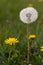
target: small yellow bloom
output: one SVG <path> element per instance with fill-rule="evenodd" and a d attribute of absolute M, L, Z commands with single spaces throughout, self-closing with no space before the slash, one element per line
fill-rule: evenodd
<path fill-rule="evenodd" d="M 40 51 L 43 51 L 43 49 L 40 49 Z"/>
<path fill-rule="evenodd" d="M 8 44 L 11 45 L 19 42 L 20 41 L 16 38 L 9 38 L 4 41 L 7 45 Z"/>
<path fill-rule="evenodd" d="M 43 0 L 38 0 L 38 2 L 43 2 Z"/>
<path fill-rule="evenodd" d="M 39 47 L 42 49 L 43 49 L 43 46 Z"/>
<path fill-rule="evenodd" d="M 31 3 L 27 6 L 32 7 L 33 7 L 33 4 Z"/>
<path fill-rule="evenodd" d="M 28 39 L 35 39 L 36 37 L 36 35 L 32 34 L 34 35 L 29 35 Z"/>
<path fill-rule="evenodd" d="M 43 51 L 43 46 L 41 46 L 40 49 L 40 51 Z"/>

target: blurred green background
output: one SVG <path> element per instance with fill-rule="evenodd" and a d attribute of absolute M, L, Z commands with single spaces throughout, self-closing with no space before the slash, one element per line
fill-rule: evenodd
<path fill-rule="evenodd" d="M 33 7 L 36 8 L 39 14 L 38 21 L 41 22 L 39 27 L 38 32 L 39 42 L 43 43 L 43 2 L 38 2 L 38 0 L 18 0 L 20 1 L 14 0 L 0 0 L 0 41 L 4 39 L 4 38 L 16 36 L 14 37 L 20 37 L 21 38 L 22 36 L 22 41 L 26 33 L 26 24 L 24 24 L 20 21 L 19 16 L 19 12 L 24 8 L 29 6 L 29 4 L 33 4 Z M 37 20 L 36 22 L 29 25 L 31 29 L 30 28 L 30 33 L 35 33 L 36 35 L 37 31 L 36 32 L 37 25 L 36 27 L 37 23 Z M 41 41 L 40 42 L 40 40 L 41 40 Z"/>
<path fill-rule="evenodd" d="M 24 41 L 25 40 L 23 40 L 26 34 L 26 24 L 22 23 L 19 18 L 19 12 L 24 8 L 29 6 L 29 4 L 33 4 L 33 7 L 36 8 L 39 14 L 38 20 L 34 23 L 33 23 L 28 26 L 32 29 L 30 29 L 30 33 L 34 33 L 33 34 L 35 33 L 36 35 L 37 31 L 36 32 L 37 25 L 37 21 L 42 23 L 39 24 L 38 34 L 39 40 L 39 42 L 43 42 L 43 2 L 38 2 L 38 0 L 18 0 L 20 1 L 16 0 L 0 0 L 0 41 L 4 39 L 2 38 L 13 37 L 17 37 Z"/>
<path fill-rule="evenodd" d="M 15 37 L 19 38 L 19 40 L 23 43 L 27 42 L 26 41 L 26 24 L 22 23 L 20 20 L 19 15 L 20 11 L 24 8 L 29 7 L 29 4 L 33 4 L 33 7 L 36 8 L 39 14 L 39 16 L 36 22 L 35 22 L 31 24 L 29 24 L 29 28 L 30 34 L 36 34 L 37 38 L 37 40 L 36 40 L 40 47 L 40 45 L 43 45 L 43 2 L 38 2 L 38 0 L 0 0 L 0 44 L 2 44 L 3 44 L 4 40 L 9 37 Z M 15 64 L 18 65 L 19 65 L 19 64 Z M 0 46 L 1 49 L 1 45 Z M 1 65 L 1 64 L 0 63 L 0 65 Z M 4 65 L 4 64 L 3 63 L 3 65 Z M 21 65 L 22 64 L 20 64 L 20 65 Z"/>

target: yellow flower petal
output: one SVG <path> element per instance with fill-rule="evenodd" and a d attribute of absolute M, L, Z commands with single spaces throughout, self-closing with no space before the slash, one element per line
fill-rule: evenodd
<path fill-rule="evenodd" d="M 43 51 L 43 49 L 40 49 L 40 51 Z"/>
<path fill-rule="evenodd" d="M 42 49 L 43 49 L 43 46 L 39 47 Z"/>
<path fill-rule="evenodd" d="M 34 35 L 29 35 L 29 37 L 27 38 L 31 39 L 35 39 L 36 37 L 36 35 L 32 34 Z"/>
<path fill-rule="evenodd" d="M 38 2 L 43 2 L 43 0 L 38 0 Z"/>
<path fill-rule="evenodd" d="M 20 41 L 16 38 L 9 38 L 4 41 L 7 45 L 8 44 L 11 45 L 19 42 Z"/>
<path fill-rule="evenodd" d="M 32 7 L 33 7 L 33 4 L 31 3 L 27 6 Z"/>

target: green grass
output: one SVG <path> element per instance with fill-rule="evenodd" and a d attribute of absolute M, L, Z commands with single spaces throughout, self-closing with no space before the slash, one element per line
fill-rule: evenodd
<path fill-rule="evenodd" d="M 12 0 L 1 0 L 0 3 L 0 39 L 1 39 L 6 38 L 10 36 L 13 37 L 13 36 L 16 37 L 14 36 L 19 37 L 24 37 L 26 33 L 26 24 L 22 23 L 19 18 L 19 13 L 23 8 L 28 7 L 29 3 L 32 3 L 33 5 L 33 7 L 35 7 L 39 13 L 38 21 L 39 20 L 41 20 L 42 25 L 41 23 L 39 27 L 39 35 L 38 33 L 39 37 L 41 36 L 43 38 L 43 29 L 42 31 L 43 23 L 43 1 L 42 3 L 38 3 L 38 0 L 24 0 L 26 1 L 22 0 L 18 0 L 20 1 L 14 0 L 16 1 Z M 31 33 L 35 33 L 36 35 L 37 30 L 36 32 L 37 23 L 34 23 L 29 25 L 31 27 L 32 31 L 30 30 Z M 42 33 L 40 34 L 41 31 Z M 36 20 L 36 22 L 37 22 L 37 21 Z M 40 31 L 40 29 L 41 29 L 41 30 Z M 23 35 L 22 36 L 22 34 L 23 34 Z M 41 39 L 42 38 L 40 38 L 40 39 Z M 23 39 L 22 38 L 22 40 L 23 40 Z M 2 40 L 0 40 L 0 41 L 1 41 Z"/>
<path fill-rule="evenodd" d="M 0 0 L 0 44 L 2 44 L 6 38 L 11 37 L 15 37 L 19 38 L 20 41 L 24 43 L 26 43 L 26 24 L 22 23 L 22 21 L 20 21 L 19 14 L 22 9 L 26 7 L 28 7 L 29 3 L 32 3 L 34 8 L 36 8 L 39 14 L 38 20 L 35 22 L 31 24 L 29 24 L 30 31 L 29 29 L 31 35 L 32 34 L 36 34 L 37 36 L 37 42 L 39 45 L 43 45 L 43 2 L 41 3 L 38 2 L 38 0 Z M 38 23 L 39 20 L 40 23 Z M 0 48 L 1 48 L 1 47 L 0 46 Z M 33 61 L 34 61 L 34 60 L 33 59 Z"/>

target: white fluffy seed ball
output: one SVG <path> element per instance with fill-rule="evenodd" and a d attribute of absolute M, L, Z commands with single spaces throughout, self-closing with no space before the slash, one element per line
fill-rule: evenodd
<path fill-rule="evenodd" d="M 26 7 L 28 8 L 24 8 L 24 9 L 20 11 L 20 15 L 19 16 L 21 21 L 28 24 L 36 21 L 38 17 L 38 13 L 36 9 L 32 7 Z"/>

